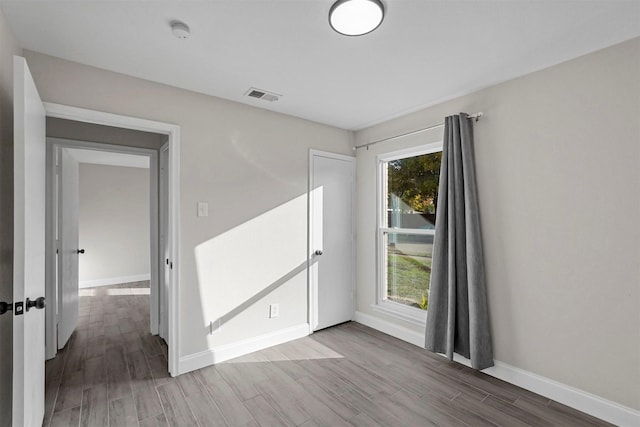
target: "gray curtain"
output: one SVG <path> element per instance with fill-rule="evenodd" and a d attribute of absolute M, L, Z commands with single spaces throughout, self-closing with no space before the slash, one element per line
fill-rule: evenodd
<path fill-rule="evenodd" d="M 494 365 L 487 302 L 474 161 L 472 121 L 463 113 L 445 118 L 442 164 L 440 175 L 430 289 L 425 342 L 426 349 L 434 352 L 443 353 L 451 360 L 454 352 L 470 359 L 473 369 L 483 369 Z"/>

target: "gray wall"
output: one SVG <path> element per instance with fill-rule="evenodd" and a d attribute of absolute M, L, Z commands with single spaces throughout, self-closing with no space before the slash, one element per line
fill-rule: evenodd
<path fill-rule="evenodd" d="M 477 171 L 491 320 L 496 360 L 594 394 L 635 409 L 640 409 L 640 226 L 640 38 L 357 132 L 356 145 L 440 123 L 444 116 L 461 112 L 483 111 L 485 115 L 475 126 Z M 442 140 L 442 127 L 409 139 L 379 144 L 358 152 L 358 177 L 357 310 L 420 332 L 424 329 L 381 314 L 370 307 L 375 303 L 376 155 L 413 145 Z"/>
<path fill-rule="evenodd" d="M 12 301 L 13 290 L 12 286 L 13 258 L 12 254 L 13 248 L 13 55 L 22 55 L 22 50 L 17 44 L 6 23 L 4 15 L 0 9 L 0 225 L 0 301 Z M 12 373 L 12 315 L 8 313 L 0 317 L 0 340 L 2 347 L 0 354 L 0 406 L 0 426 L 10 425 L 12 407 L 11 390 L 12 384 L 10 380 Z"/>
<path fill-rule="evenodd" d="M 79 257 L 79 274 L 80 286 L 106 284 L 114 282 L 133 281 L 132 276 L 150 275 L 150 220 L 149 212 L 150 182 L 149 169 L 141 168 L 80 163 L 79 205 L 79 246 L 87 251 Z"/>
<path fill-rule="evenodd" d="M 308 151 L 310 147 L 352 155 L 352 133 L 332 127 L 79 64 L 32 52 L 24 51 L 43 100 L 58 103 L 181 125 L 181 178 L 180 315 L 181 356 L 307 323 L 306 274 L 302 271 L 264 297 L 256 298 L 258 294 L 306 260 L 306 200 Z M 209 323 L 239 307 L 245 307 L 224 325 L 219 333 L 208 335 Z M 196 217 L 197 201 L 210 202 L 209 217 Z M 280 317 L 268 320 L 268 303 L 280 303 Z"/>

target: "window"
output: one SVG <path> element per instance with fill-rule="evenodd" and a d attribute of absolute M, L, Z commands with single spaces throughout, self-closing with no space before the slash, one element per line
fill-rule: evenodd
<path fill-rule="evenodd" d="M 442 154 L 442 142 L 409 150 L 379 156 L 378 181 L 379 185 L 378 230 L 379 287 L 378 292 L 378 308 L 408 320 L 423 323 L 428 305 L 433 242 L 435 234 L 435 222 L 440 169 Z"/>

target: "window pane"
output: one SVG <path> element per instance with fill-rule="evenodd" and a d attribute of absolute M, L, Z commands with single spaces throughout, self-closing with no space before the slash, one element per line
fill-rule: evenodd
<path fill-rule="evenodd" d="M 386 299 L 407 305 L 423 309 L 427 308 L 428 297 L 432 260 L 433 235 L 418 235 L 388 232 L 384 234 L 385 238 L 387 277 Z"/>
<path fill-rule="evenodd" d="M 435 225 L 435 216 L 437 204 L 439 177 L 442 152 L 437 152 L 387 162 L 387 228 L 398 228 L 433 229 Z"/>

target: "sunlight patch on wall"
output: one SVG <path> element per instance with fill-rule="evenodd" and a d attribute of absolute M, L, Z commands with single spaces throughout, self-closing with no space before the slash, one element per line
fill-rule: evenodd
<path fill-rule="evenodd" d="M 195 249 L 202 312 L 206 327 L 212 322 L 223 331 L 226 325 L 257 303 L 265 305 L 265 310 L 260 311 L 250 325 L 243 325 L 245 330 L 259 330 L 288 326 L 305 322 L 306 304 L 304 297 L 306 292 L 307 236 L 307 197 L 306 193 L 198 245 Z M 270 318 L 268 314 L 268 303 L 262 300 L 282 287 L 295 286 L 297 296 L 282 292 L 275 302 L 279 303 L 279 319 Z M 263 322 L 271 322 L 268 328 Z"/>

